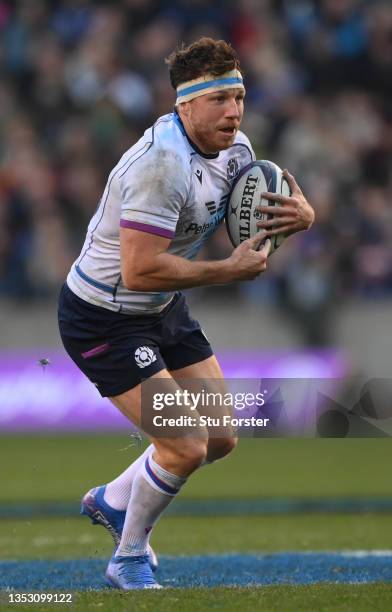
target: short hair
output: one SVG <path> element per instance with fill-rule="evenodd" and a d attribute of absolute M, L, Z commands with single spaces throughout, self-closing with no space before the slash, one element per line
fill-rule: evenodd
<path fill-rule="evenodd" d="M 169 67 L 170 82 L 175 90 L 180 83 L 195 79 L 207 73 L 217 76 L 229 71 L 236 69 L 240 70 L 240 63 L 236 52 L 230 44 L 223 40 L 217 40 L 207 37 L 202 38 L 188 46 L 183 45 L 172 52 L 169 57 L 165 60 Z"/>

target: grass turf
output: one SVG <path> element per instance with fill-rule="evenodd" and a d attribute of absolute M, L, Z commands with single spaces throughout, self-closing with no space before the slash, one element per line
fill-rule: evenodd
<path fill-rule="evenodd" d="M 286 497 L 313 497 L 375 495 L 391 495 L 389 471 L 392 439 L 378 439 L 275 439 L 241 440 L 239 448 L 226 459 L 195 473 L 181 493 L 181 498 L 248 498 L 281 496 Z M 109 481 L 131 463 L 141 451 L 138 447 L 122 450 L 130 445 L 127 435 L 99 435 L 65 435 L 27 436 L 13 435 L 0 437 L 0 465 L 8 466 L 0 490 L 0 501 L 49 500 L 78 500 L 82 493 L 93 486 Z"/>
<path fill-rule="evenodd" d="M 197 472 L 180 494 L 187 499 L 281 497 L 390 496 L 390 459 L 392 444 L 390 439 L 318 440 L 267 440 L 242 440 L 239 449 L 226 460 Z M 392 548 L 392 536 L 389 515 L 294 514 L 295 515 L 239 517 L 168 517 L 159 524 L 154 534 L 154 543 L 159 552 L 168 554 L 243 551 L 315 550 Z M 1 436 L 0 441 L 0 464 L 4 466 L 0 502 L 29 501 L 77 501 L 86 489 L 109 480 L 128 465 L 141 451 L 137 448 L 122 450 L 129 445 L 129 438 L 125 435 L 95 435 Z M 86 592 L 77 594 L 74 609 L 84 610 L 99 607 L 105 610 L 168 610 L 176 606 L 185 612 L 211 609 L 234 610 L 384 610 L 389 609 L 392 595 L 391 585 L 325 585 L 276 587 L 169 590 L 157 593 Z M 109 536 L 99 527 L 92 528 L 86 519 L 45 519 L 0 521 L 0 557 L 4 559 L 102 557 L 110 554 L 111 548 Z M 5 603 L 1 609 L 15 609 Z M 43 611 L 54 607 L 40 607 Z"/>
<path fill-rule="evenodd" d="M 263 552 L 321 550 L 392 549 L 392 531 L 390 515 L 367 514 L 362 515 L 340 514 L 300 514 L 294 515 L 235 517 L 164 517 L 154 531 L 152 543 L 159 553 L 175 555 L 180 553 L 185 555 L 232 552 Z M 92 526 L 86 517 L 66 519 L 59 518 L 24 520 L 0 520 L 0 559 L 48 559 L 101 558 L 111 555 L 111 538 L 101 526 Z"/>
<path fill-rule="evenodd" d="M 81 611 L 100 608 L 107 612 L 151 611 L 164 612 L 177 608 L 183 612 L 204 612 L 208 609 L 230 612 L 237 610 L 246 611 L 261 610 L 265 612 L 289 610 L 319 612 L 351 611 L 360 612 L 370 611 L 375 612 L 384 612 L 390 609 L 391 595 L 391 586 L 376 583 L 371 585 L 346 585 L 328 584 L 305 586 L 270 586 L 259 588 L 221 588 L 182 590 L 172 589 L 156 592 L 134 592 L 130 593 L 110 592 L 86 592 L 73 594 L 74 602 L 71 609 Z M 1 610 L 15 610 L 15 606 L 4 603 Z M 53 610 L 55 606 L 39 606 L 41 611 Z M 31 606 L 17 605 L 18 610 L 31 610 Z M 2 601 L 6 601 L 4 596 Z"/>

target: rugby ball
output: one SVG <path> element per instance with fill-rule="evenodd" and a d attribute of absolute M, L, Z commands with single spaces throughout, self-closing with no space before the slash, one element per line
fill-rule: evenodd
<path fill-rule="evenodd" d="M 262 229 L 256 226 L 256 222 L 271 219 L 272 215 L 262 213 L 255 208 L 259 206 L 276 206 L 277 202 L 261 198 L 261 192 L 271 192 L 290 196 L 290 188 L 287 180 L 283 177 L 281 168 L 271 161 L 263 160 L 257 160 L 245 166 L 236 177 L 229 195 L 225 218 L 227 231 L 234 248 L 242 242 L 252 237 Z M 271 247 L 270 254 L 280 246 L 286 235 L 279 234 L 271 237 Z"/>

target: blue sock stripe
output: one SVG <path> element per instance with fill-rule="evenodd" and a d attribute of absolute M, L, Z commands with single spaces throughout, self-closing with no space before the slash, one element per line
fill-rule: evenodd
<path fill-rule="evenodd" d="M 145 463 L 145 467 L 148 474 L 157 486 L 170 495 L 175 495 L 178 493 L 179 489 L 174 488 L 170 486 L 160 479 L 152 470 L 149 464 L 148 457 L 147 458 Z"/>

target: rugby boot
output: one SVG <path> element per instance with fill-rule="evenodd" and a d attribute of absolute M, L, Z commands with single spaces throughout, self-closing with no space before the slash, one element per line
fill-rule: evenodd
<path fill-rule="evenodd" d="M 160 589 L 163 588 L 154 578 L 151 567 L 148 554 L 137 556 L 112 556 L 107 568 L 105 575 L 110 586 L 124 590 Z"/>
<path fill-rule="evenodd" d="M 114 510 L 104 499 L 104 495 L 106 486 L 104 485 L 92 489 L 86 493 L 82 500 L 80 514 L 88 516 L 93 524 L 99 524 L 106 528 L 112 536 L 116 550 L 120 542 L 125 519 L 126 511 Z M 156 571 L 158 564 L 157 556 L 150 545 L 148 545 L 148 554 L 152 571 Z"/>

